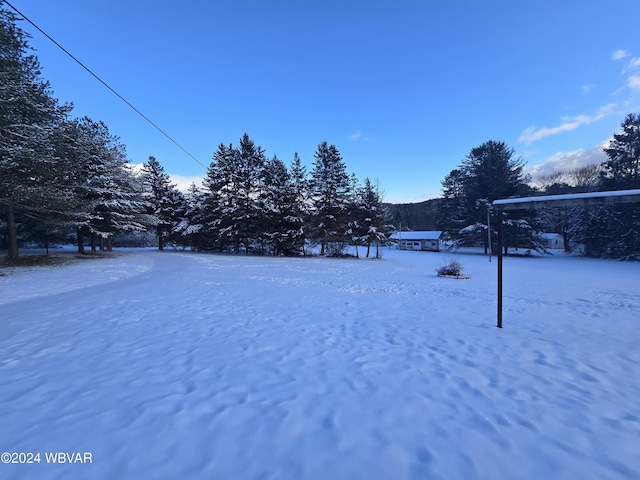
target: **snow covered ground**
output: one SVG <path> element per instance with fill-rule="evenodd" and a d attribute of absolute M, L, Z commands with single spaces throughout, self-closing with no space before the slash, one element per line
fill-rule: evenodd
<path fill-rule="evenodd" d="M 16 270 L 0 277 L 0 452 L 40 452 L 40 464 L 0 464 L 0 478 L 23 479 L 525 479 L 640 479 L 640 264 L 566 257 L 505 258 L 504 328 L 496 329 L 496 263 L 481 255 L 457 254 L 471 280 L 439 279 L 434 272 L 449 254 L 384 250 L 384 260 L 238 257 L 177 252 L 121 252 L 110 258 L 67 265 Z M 80 453 L 87 463 L 47 464 L 54 452 Z"/>

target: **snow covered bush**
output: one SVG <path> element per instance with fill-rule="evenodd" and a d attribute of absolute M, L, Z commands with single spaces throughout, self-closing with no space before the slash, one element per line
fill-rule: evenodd
<path fill-rule="evenodd" d="M 449 277 L 459 279 L 467 279 L 471 277 L 463 271 L 462 265 L 457 259 L 453 259 L 446 263 L 445 263 L 436 269 L 437 275 L 441 277 Z"/>

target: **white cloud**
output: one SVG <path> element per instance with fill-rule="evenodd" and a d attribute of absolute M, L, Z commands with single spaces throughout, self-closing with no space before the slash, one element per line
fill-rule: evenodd
<path fill-rule="evenodd" d="M 632 69 L 634 69 L 640 67 L 640 57 L 636 57 L 629 61 L 627 68 Z"/>
<path fill-rule="evenodd" d="M 528 145 L 545 137 L 557 134 L 566 131 L 574 130 L 579 127 L 581 123 L 578 121 L 572 121 L 568 122 L 565 122 L 555 127 L 544 127 L 538 128 L 534 126 L 529 126 L 523 131 L 517 141 Z"/>
<path fill-rule="evenodd" d="M 348 140 L 356 142 L 358 141 L 369 142 L 373 142 L 376 140 L 370 137 L 364 136 L 363 136 L 362 132 L 358 132 L 347 136 Z"/>
<path fill-rule="evenodd" d="M 612 55 L 612 60 L 619 60 L 624 58 L 628 56 L 630 54 L 624 50 L 620 49 L 615 51 L 614 51 Z"/>
<path fill-rule="evenodd" d="M 627 86 L 631 89 L 640 92 L 640 76 L 630 76 L 627 80 Z"/>
<path fill-rule="evenodd" d="M 174 174 L 169 174 L 172 184 L 176 184 L 176 186 L 181 192 L 186 193 L 193 182 L 200 188 L 204 177 L 203 175 L 197 176 L 185 176 L 178 174 Z"/>
<path fill-rule="evenodd" d="M 640 57 L 634 57 L 625 64 L 621 72 L 621 76 L 631 72 L 639 69 L 640 67 Z"/>
<path fill-rule="evenodd" d="M 543 127 L 529 126 L 523 131 L 517 141 L 528 145 L 547 136 L 555 135 L 560 133 L 574 130 L 583 125 L 589 124 L 599 120 L 612 113 L 617 104 L 612 103 L 604 106 L 599 109 L 595 115 L 578 115 L 574 117 L 561 117 L 562 124 L 552 127 Z"/>
<path fill-rule="evenodd" d="M 581 149 L 568 152 L 559 152 L 545 159 L 540 163 L 526 168 L 526 173 L 530 174 L 533 180 L 535 181 L 544 176 L 560 171 L 574 170 L 583 166 L 603 163 L 607 158 L 603 150 L 609 139 L 599 145 L 589 149 Z"/>
<path fill-rule="evenodd" d="M 582 91 L 583 94 L 587 94 L 595 88 L 595 85 L 591 84 L 589 85 L 584 85 L 581 87 Z"/>

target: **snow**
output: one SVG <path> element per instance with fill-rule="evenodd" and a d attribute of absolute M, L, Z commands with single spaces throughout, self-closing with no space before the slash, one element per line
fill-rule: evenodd
<path fill-rule="evenodd" d="M 25 479 L 176 479 L 568 479 L 607 479 L 640 478 L 640 328 L 640 264 L 557 256 L 504 258 L 504 329 L 496 329 L 496 264 L 483 255 L 456 253 L 470 280 L 439 279 L 434 270 L 452 256 L 446 253 L 383 250 L 384 260 L 228 256 L 173 252 L 120 252 L 113 257 L 62 266 L 10 271 L 0 279 L 0 452 L 40 452 L 41 464 L 0 464 L 0 478 Z M 92 462 L 56 465 L 44 462 L 46 453 L 67 452 L 70 458 L 89 458 Z"/>

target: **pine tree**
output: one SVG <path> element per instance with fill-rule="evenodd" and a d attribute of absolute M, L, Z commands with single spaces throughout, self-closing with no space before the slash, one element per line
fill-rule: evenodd
<path fill-rule="evenodd" d="M 632 259 L 640 259 L 640 204 L 632 204 L 601 207 L 594 212 L 587 212 L 585 222 L 585 233 L 584 237 L 585 253 L 590 256 Z M 609 159 L 602 164 L 601 179 L 603 190 L 617 190 L 640 189 L 640 115 L 629 114 L 621 124 L 621 131 L 615 134 L 608 147 L 604 149 Z"/>
<path fill-rule="evenodd" d="M 357 177 L 351 174 L 346 214 L 348 220 L 346 235 L 348 242 L 355 247 L 356 254 L 356 258 L 359 258 L 359 247 L 365 244 L 367 231 L 366 226 L 366 219 L 367 215 L 361 194 L 361 191 Z"/>
<path fill-rule="evenodd" d="M 38 178 L 41 183 L 38 187 L 42 191 L 32 200 L 38 200 L 30 205 L 23 204 L 20 214 L 20 239 L 43 244 L 48 254 L 50 241 L 65 240 L 65 228 L 68 224 L 68 211 L 73 208 L 73 197 L 70 193 L 70 184 L 73 168 L 60 154 L 59 144 L 70 135 L 67 126 L 68 122 L 64 121 L 55 126 L 47 142 L 50 146 L 43 155 L 49 164 L 45 173 Z"/>
<path fill-rule="evenodd" d="M 447 238 L 453 240 L 455 246 L 484 246 L 486 253 L 490 246 L 488 240 L 487 210 L 493 201 L 497 199 L 529 195 L 531 190 L 528 184 L 530 180 L 523 172 L 524 164 L 520 159 L 514 158 L 514 151 L 503 142 L 488 141 L 478 147 L 474 148 L 458 168 L 453 170 L 443 181 L 446 219 L 441 223 L 446 232 Z M 509 247 L 520 248 L 530 248 L 539 250 L 543 248 L 537 238 L 540 224 L 535 211 L 515 211 L 505 215 L 504 243 L 506 252 Z"/>
<path fill-rule="evenodd" d="M 293 190 L 294 199 L 293 200 L 294 208 L 292 214 L 300 225 L 300 228 L 296 235 L 297 246 L 304 256 L 305 252 L 305 248 L 308 224 L 311 209 L 310 196 L 310 183 L 308 179 L 306 167 L 302 165 L 301 159 L 296 151 L 289 169 L 290 175 L 290 179 Z"/>
<path fill-rule="evenodd" d="M 233 238 L 233 234 L 231 216 L 227 213 L 236 209 L 235 203 L 237 198 L 236 185 L 233 179 L 236 150 L 231 145 L 220 144 L 214 155 L 203 182 L 205 190 L 202 208 L 202 247 L 206 249 L 213 249 L 223 251 L 227 249 Z"/>
<path fill-rule="evenodd" d="M 347 214 L 349 198 L 350 179 L 346 172 L 346 167 L 340 154 L 336 147 L 324 141 L 319 146 L 314 156 L 315 160 L 313 169 L 311 173 L 311 196 L 313 209 L 312 226 L 313 237 L 321 246 L 320 255 L 331 254 L 337 254 L 341 252 L 346 238 L 346 233 L 349 229 Z"/>
<path fill-rule="evenodd" d="M 211 239 L 213 248 L 223 249 L 230 248 L 236 254 L 243 250 L 247 253 L 255 249 L 259 241 L 260 230 L 264 219 L 259 200 L 262 190 L 263 171 L 266 160 L 263 149 L 255 144 L 245 133 L 237 147 L 220 145 L 208 170 L 204 183 L 208 191 L 205 200 L 205 227 Z"/>
<path fill-rule="evenodd" d="M 85 116 L 84 118 L 71 120 L 64 123 L 62 134 L 57 137 L 56 147 L 56 154 L 63 162 L 69 166 L 70 175 L 67 182 L 68 191 L 67 205 L 65 211 L 69 228 L 77 233 L 78 252 L 84 253 L 83 236 L 93 236 L 91 224 L 100 218 L 95 211 L 103 196 L 103 185 L 99 178 L 103 178 L 107 169 L 105 162 L 107 147 L 104 141 L 109 141 L 109 136 L 103 135 L 106 127 Z"/>
<path fill-rule="evenodd" d="M 390 216 L 386 207 L 383 203 L 383 195 L 378 184 L 373 184 L 369 178 L 365 178 L 364 185 L 358 190 L 358 200 L 357 204 L 359 208 L 361 216 L 360 225 L 361 236 L 362 240 L 367 247 L 366 257 L 369 258 L 370 254 L 371 244 L 375 245 L 376 249 L 375 258 L 380 258 L 379 246 L 388 244 L 390 240 L 390 235 L 396 230 L 390 223 Z"/>
<path fill-rule="evenodd" d="M 96 241 L 111 243 L 110 239 L 117 232 L 141 232 L 145 230 L 144 219 L 145 202 L 142 197 L 142 186 L 132 171 L 127 160 L 125 148 L 117 136 L 111 134 L 103 121 L 96 122 L 84 117 L 80 124 L 83 131 L 84 140 L 83 151 L 86 155 L 83 165 L 84 171 L 84 183 L 79 191 L 81 198 L 85 205 L 84 218 L 80 223 L 81 227 L 77 230 L 79 251 L 83 251 L 83 235 L 91 235 L 93 251 Z"/>
<path fill-rule="evenodd" d="M 240 252 L 240 246 L 244 246 L 244 251 L 248 253 L 255 248 L 260 239 L 261 228 L 264 224 L 264 217 L 265 213 L 259 201 L 262 192 L 263 172 L 266 162 L 264 150 L 253 142 L 246 133 L 241 138 L 235 157 L 237 161 L 234 178 L 238 187 L 237 210 L 230 212 L 235 228 L 235 235 L 234 244 L 236 253 Z"/>
<path fill-rule="evenodd" d="M 164 169 L 154 156 L 150 156 L 147 163 L 144 164 L 142 170 L 142 176 L 144 188 L 144 198 L 148 205 L 148 213 L 151 220 L 151 225 L 155 230 L 158 241 L 158 249 L 163 251 L 167 237 L 170 237 L 174 229 L 179 224 L 179 213 L 178 211 L 184 200 L 183 196 L 177 189 L 175 185 L 170 183 L 170 179 L 169 175 L 165 173 Z"/>
<path fill-rule="evenodd" d="M 640 115 L 629 114 L 625 119 L 621 125 L 622 131 L 613 135 L 613 139 L 610 143 L 608 147 L 604 149 L 608 159 L 603 165 L 602 182 L 604 190 L 615 190 L 640 189 Z"/>
<path fill-rule="evenodd" d="M 8 237 L 8 256 L 14 259 L 18 257 L 17 224 L 22 216 L 31 216 L 36 212 L 46 211 L 50 203 L 57 203 L 59 191 L 55 187 L 56 175 L 62 173 L 52 153 L 52 137 L 55 129 L 70 110 L 69 106 L 59 106 L 57 101 L 51 94 L 48 83 L 40 77 L 40 69 L 37 57 L 28 54 L 27 35 L 17 26 L 16 17 L 0 6 L 0 212 L 6 220 Z"/>
<path fill-rule="evenodd" d="M 465 208 L 465 185 L 466 175 L 462 168 L 454 168 L 442 181 L 443 199 L 437 215 L 437 225 L 444 233 L 444 240 L 455 242 L 458 238 L 460 231 L 467 226 L 467 216 Z"/>
<path fill-rule="evenodd" d="M 199 251 L 202 247 L 202 235 L 204 219 L 203 216 L 203 208 L 205 200 L 205 194 L 197 187 L 195 183 L 192 183 L 189 188 L 178 211 L 179 222 L 174 229 L 175 234 L 181 239 L 175 240 L 182 245 L 188 245 L 192 250 Z"/>
<path fill-rule="evenodd" d="M 301 250 L 301 239 L 303 231 L 302 219 L 299 214 L 299 207 L 297 203 L 297 189 L 284 163 L 276 157 L 267 162 L 264 169 L 264 180 L 262 200 L 265 222 L 262 230 L 264 239 L 270 244 L 275 255 L 288 255 L 299 254 Z"/>

